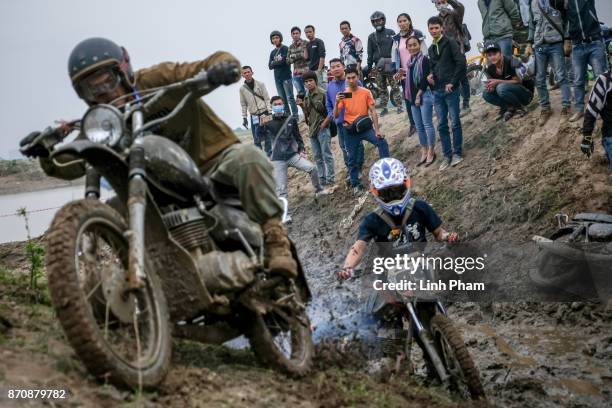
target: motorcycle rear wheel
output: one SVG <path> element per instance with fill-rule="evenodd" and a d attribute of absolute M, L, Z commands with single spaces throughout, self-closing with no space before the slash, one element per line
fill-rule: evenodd
<path fill-rule="evenodd" d="M 450 376 L 450 381 L 451 391 L 455 391 L 465 398 L 470 398 L 473 400 L 486 399 L 484 389 L 480 380 L 480 374 L 471 357 L 460 333 L 454 326 L 449 318 L 441 314 L 437 314 L 431 319 L 430 326 L 430 331 L 434 340 L 434 344 L 446 369 Z"/>
<path fill-rule="evenodd" d="M 290 376 L 301 377 L 307 374 L 311 368 L 314 349 L 310 327 L 310 321 L 304 307 L 297 308 L 293 307 L 284 309 L 278 313 L 272 311 L 265 314 L 253 313 L 247 335 L 254 353 L 259 362 L 265 366 L 278 370 Z M 290 293 L 298 304 L 302 304 L 300 293 L 295 284 L 287 284 Z"/>
<path fill-rule="evenodd" d="M 151 265 L 147 262 L 144 288 L 137 291 L 126 291 L 126 278 L 128 251 L 128 242 L 124 235 L 128 227 L 123 217 L 109 206 L 96 200 L 85 199 L 68 203 L 57 212 L 49 230 L 46 265 L 51 296 L 58 318 L 71 345 L 91 374 L 119 386 L 134 389 L 155 387 L 164 379 L 170 364 L 171 356 L 171 335 L 167 306 L 160 282 Z"/>

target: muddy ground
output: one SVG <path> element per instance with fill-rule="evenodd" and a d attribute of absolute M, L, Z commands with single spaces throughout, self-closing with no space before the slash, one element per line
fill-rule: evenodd
<path fill-rule="evenodd" d="M 63 406 L 264 406 L 334 407 L 339 406 L 464 406 L 435 385 L 428 384 L 419 373 L 411 378 L 400 376 L 386 380 L 365 374 L 364 361 L 347 349 L 338 353 L 322 338 L 331 336 L 344 345 L 350 338 L 352 318 L 360 308 L 358 279 L 340 285 L 333 276 L 355 236 L 358 222 L 375 204 L 367 197 L 355 199 L 343 182 L 346 175 L 339 151 L 335 149 L 338 190 L 326 200 L 315 200 L 307 176 L 291 172 L 290 204 L 293 220 L 289 231 L 297 245 L 315 296 L 310 311 L 316 327 L 315 336 L 321 343 L 314 374 L 298 382 L 258 366 L 249 350 L 204 346 L 193 342 L 175 341 L 174 366 L 157 393 L 136 394 L 96 383 L 88 375 L 68 345 L 45 295 L 39 297 L 37 305 L 31 303 L 31 291 L 26 290 L 28 261 L 23 254 L 23 244 L 0 245 L 0 318 L 0 377 L 0 385 L 49 386 L 68 389 L 73 398 Z M 612 187 L 600 152 L 589 161 L 578 150 L 578 125 L 569 124 L 556 113 L 544 128 L 536 127 L 537 111 L 505 124 L 494 123 L 495 112 L 480 101 L 473 101 L 472 113 L 464 119 L 465 162 L 441 174 L 436 167 L 411 169 L 416 195 L 429 201 L 441 215 L 448 229 L 457 230 L 464 242 L 526 242 L 535 234 L 547 235 L 555 230 L 553 217 L 557 212 L 604 211 L 612 209 Z M 449 312 L 461 330 L 481 374 L 490 403 L 494 406 L 609 406 L 612 390 L 612 313 L 599 305 L 578 303 L 546 304 L 520 302 L 485 305 L 469 303 L 451 305 Z M 418 157 L 416 136 L 407 137 L 406 116 L 391 114 L 383 119 L 383 130 L 389 140 L 392 154 L 412 167 Z M 368 145 L 366 167 L 377 157 Z M 553 107 L 559 96 L 553 92 Z"/>

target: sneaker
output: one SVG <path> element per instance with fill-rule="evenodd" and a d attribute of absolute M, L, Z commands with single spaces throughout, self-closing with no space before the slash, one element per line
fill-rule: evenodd
<path fill-rule="evenodd" d="M 353 188 L 353 195 L 356 197 L 362 196 L 366 191 L 362 185 L 358 185 Z"/>
<path fill-rule="evenodd" d="M 551 116 L 552 115 L 552 111 L 549 109 L 542 109 L 538 120 L 538 124 L 539 126 L 543 126 L 548 120 Z"/>
<path fill-rule="evenodd" d="M 583 111 L 578 111 L 574 113 L 569 119 L 570 122 L 575 122 L 581 119 L 584 115 Z"/>
<path fill-rule="evenodd" d="M 570 113 L 570 108 L 567 106 L 563 106 L 565 107 L 562 107 L 561 113 L 560 113 L 562 117 L 568 117 Z"/>
<path fill-rule="evenodd" d="M 380 115 L 381 117 L 387 115 L 389 113 L 387 108 L 386 107 L 381 111 Z"/>
<path fill-rule="evenodd" d="M 514 116 L 521 118 L 527 115 L 527 111 L 523 108 L 522 107 L 520 108 L 516 108 L 515 113 L 514 111 Z"/>
<path fill-rule="evenodd" d="M 503 119 L 506 112 L 506 110 L 504 109 L 500 109 L 498 112 L 498 113 L 495 120 L 498 121 L 504 120 Z"/>
<path fill-rule="evenodd" d="M 469 106 L 465 107 L 463 107 L 460 112 L 460 117 L 463 117 L 471 113 L 471 110 Z"/>
<path fill-rule="evenodd" d="M 329 195 L 331 193 L 325 188 L 323 188 L 315 193 L 315 197 L 317 198 Z"/>
<path fill-rule="evenodd" d="M 440 171 L 442 171 L 448 168 L 451 164 L 451 158 L 449 158 L 445 157 L 442 162 L 439 168 Z"/>
<path fill-rule="evenodd" d="M 510 120 L 515 114 L 515 112 L 513 111 L 508 111 L 504 114 L 503 119 L 503 121 L 506 122 Z"/>
<path fill-rule="evenodd" d="M 400 114 L 404 112 L 402 108 L 401 107 L 397 107 L 397 113 Z"/>
<path fill-rule="evenodd" d="M 459 155 L 453 155 L 452 160 L 451 158 L 450 166 L 454 167 L 455 166 L 462 162 L 464 159 Z"/>
<path fill-rule="evenodd" d="M 329 194 L 333 194 L 337 188 L 338 186 L 336 184 L 330 183 L 332 184 L 329 184 L 325 187 Z"/>
<path fill-rule="evenodd" d="M 409 128 L 408 136 L 411 136 L 416 133 L 416 129 L 415 125 L 410 125 L 410 130 Z"/>

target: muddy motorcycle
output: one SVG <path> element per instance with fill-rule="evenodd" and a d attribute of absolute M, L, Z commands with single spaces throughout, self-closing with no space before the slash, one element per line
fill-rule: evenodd
<path fill-rule="evenodd" d="M 76 141 L 60 144 L 66 133 L 59 128 L 48 128 L 22 149 L 22 153 L 38 143 L 51 151 L 50 158 L 58 166 L 81 163 L 86 169 L 85 198 L 68 204 L 58 211 L 48 232 L 46 267 L 53 304 L 68 339 L 78 356 L 93 375 L 118 385 L 132 388 L 157 386 L 164 378 L 170 366 L 172 335 L 217 345 L 245 334 L 257 358 L 265 364 L 291 375 L 304 375 L 310 368 L 313 352 L 310 325 L 305 306 L 311 295 L 294 247 L 293 254 L 299 266 L 299 276 L 295 279 L 272 275 L 264 268 L 263 236 L 260 226 L 249 219 L 237 198 L 237 191 L 223 189 L 201 174 L 193 160 L 177 143 L 152 133 L 161 124 L 176 116 L 188 103 L 219 86 L 235 82 L 239 76 L 238 66 L 222 65 L 201 72 L 191 79 L 127 96 L 121 110 L 113 104 L 92 106 L 81 120 L 71 123 L 81 130 Z M 169 92 L 184 96 L 174 110 L 147 120 L 158 100 Z M 116 195 L 106 203 L 100 200 L 101 176 L 111 185 Z"/>
<path fill-rule="evenodd" d="M 431 297 L 431 293 L 423 294 L 418 291 L 382 291 L 375 297 L 370 297 L 368 308 L 378 316 L 386 315 L 402 321 L 404 327 L 409 327 L 409 334 L 405 339 L 402 354 L 407 361 L 397 360 L 395 370 L 400 370 L 407 365 L 409 366 L 413 340 L 415 340 L 421 349 L 425 360 L 429 376 L 438 380 L 451 393 L 463 399 L 487 400 L 480 378 L 479 372 L 458 329 L 454 325 L 441 301 Z M 388 270 L 383 278 L 386 282 L 400 284 L 408 280 L 418 282 L 436 281 L 435 271 L 417 267 L 417 270 L 395 269 Z M 413 253 L 418 257 L 420 253 Z"/>
<path fill-rule="evenodd" d="M 370 68 L 364 65 L 361 70 L 362 74 L 361 79 L 363 86 L 364 87 L 371 91 L 373 97 L 377 104 L 380 104 L 380 94 L 381 90 L 379 88 L 376 80 L 377 72 L 375 68 Z M 394 98 L 390 96 L 389 100 L 393 107 L 397 107 L 397 105 Z"/>

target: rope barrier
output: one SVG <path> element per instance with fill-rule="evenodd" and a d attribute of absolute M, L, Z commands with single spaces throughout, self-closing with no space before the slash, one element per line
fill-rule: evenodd
<path fill-rule="evenodd" d="M 29 214 L 41 212 L 53 210 L 61 208 L 61 206 L 56 206 L 58 207 L 53 207 L 41 209 L 26 211 L 26 214 Z M 22 213 L 20 212 L 14 212 L 16 213 L 4 214 L 0 214 L 0 218 L 3 218 L 22 215 Z"/>

